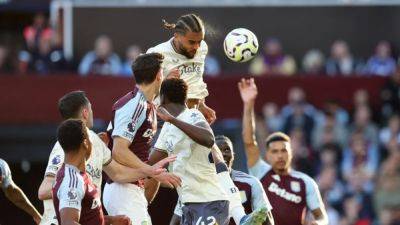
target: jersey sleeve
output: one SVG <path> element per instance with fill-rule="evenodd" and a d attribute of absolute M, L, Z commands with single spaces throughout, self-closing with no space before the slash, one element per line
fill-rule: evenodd
<path fill-rule="evenodd" d="M 5 160 L 0 159 L 0 176 L 2 177 L 1 184 L 0 184 L 2 189 L 6 189 L 7 188 L 13 183 L 12 178 L 11 172 L 9 167 Z"/>
<path fill-rule="evenodd" d="M 102 164 L 103 166 L 107 166 L 112 160 L 112 158 L 111 151 L 101 139 L 96 133 L 90 130 L 89 129 L 90 134 L 92 141 L 94 141 L 99 144 L 95 146 L 99 146 L 101 148 L 102 156 Z"/>
<path fill-rule="evenodd" d="M 304 180 L 306 187 L 306 200 L 307 206 L 311 211 L 322 207 L 323 206 L 323 202 L 317 185 L 315 181 L 310 177 L 306 175 L 304 175 Z"/>
<path fill-rule="evenodd" d="M 272 210 L 272 207 L 269 201 L 262 185 L 258 179 L 254 177 L 253 176 L 251 188 L 252 190 L 251 195 L 252 193 L 252 208 L 253 210 L 257 209 L 261 207 L 266 207 L 268 212 Z"/>
<path fill-rule="evenodd" d="M 168 132 L 167 132 L 169 125 L 169 123 L 165 122 L 162 128 L 155 144 L 154 147 L 160 151 L 168 153 L 168 151 L 173 150 L 169 148 L 173 147 L 169 143 L 167 139 L 167 136 Z"/>
<path fill-rule="evenodd" d="M 55 176 L 61 167 L 64 161 L 64 151 L 58 141 L 54 146 L 51 152 L 49 157 L 47 166 L 45 172 L 45 176 Z"/>
<path fill-rule="evenodd" d="M 270 170 L 270 166 L 264 161 L 265 160 L 259 159 L 254 166 L 250 167 L 249 170 L 249 174 L 256 177 L 256 178 L 260 179 Z"/>
<path fill-rule="evenodd" d="M 193 124 L 195 125 L 199 123 L 204 123 L 204 122 L 208 124 L 208 123 L 204 116 L 199 110 L 195 109 L 191 109 L 190 113 L 190 117 L 187 122 L 191 123 L 189 124 Z"/>
<path fill-rule="evenodd" d="M 83 198 L 84 198 L 85 188 L 83 178 L 78 174 L 77 173 L 66 168 L 66 173 L 68 173 L 69 174 L 65 176 L 63 181 L 58 190 L 57 194 L 59 201 L 59 210 L 63 209 L 64 208 L 72 208 L 76 209 L 80 211 Z"/>
<path fill-rule="evenodd" d="M 135 97 L 133 100 L 119 109 L 115 112 L 114 124 L 114 128 L 112 133 L 112 137 L 118 136 L 123 138 L 131 142 L 132 142 L 138 130 L 143 123 L 146 117 L 146 103 L 139 101 L 139 97 Z"/>

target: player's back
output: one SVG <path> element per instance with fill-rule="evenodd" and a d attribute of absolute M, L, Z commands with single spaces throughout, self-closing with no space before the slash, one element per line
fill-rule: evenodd
<path fill-rule="evenodd" d="M 261 160 L 255 165 L 262 169 L 255 170 L 250 168 L 250 172 L 253 170 L 253 175 L 260 179 L 269 200 L 274 209 L 272 212 L 276 225 L 299 225 L 304 224 L 307 208 L 313 210 L 322 206 L 322 201 L 315 181 L 307 175 L 299 171 L 291 170 L 288 175 L 278 175 L 272 170 L 271 166 Z M 287 212 L 290 212 L 290 216 L 288 216 Z"/>
<path fill-rule="evenodd" d="M 170 123 L 165 123 L 163 127 L 155 147 L 159 149 L 165 150 L 170 154 L 175 154 L 177 157 L 176 161 L 172 164 L 172 171 L 182 179 L 182 186 L 178 190 L 182 203 L 191 202 L 208 202 L 227 199 L 225 193 L 219 184 L 216 171 L 215 166 L 211 159 L 211 149 L 208 148 L 196 143 L 179 129 Z M 204 116 L 196 109 L 185 109 L 177 118 L 180 120 L 193 125 L 200 121 L 206 122 Z"/>
<path fill-rule="evenodd" d="M 149 151 L 152 139 L 157 129 L 157 120 L 155 106 L 146 100 L 142 92 L 135 86 L 135 89 L 124 96 L 117 101 L 112 108 L 113 114 L 110 126 L 107 131 L 110 137 L 109 147 L 112 149 L 113 143 L 112 137 L 118 136 L 128 140 L 131 142 L 129 149 L 144 162 L 148 161 Z"/>
<path fill-rule="evenodd" d="M 64 164 L 57 174 L 56 181 L 52 191 L 54 203 L 54 206 L 59 224 L 61 224 L 60 214 L 60 210 L 64 208 L 73 208 L 80 211 L 80 216 L 79 223 L 83 225 L 104 225 L 104 217 L 101 204 L 100 197 L 97 187 L 92 182 L 86 172 L 81 172 L 74 166 Z"/>

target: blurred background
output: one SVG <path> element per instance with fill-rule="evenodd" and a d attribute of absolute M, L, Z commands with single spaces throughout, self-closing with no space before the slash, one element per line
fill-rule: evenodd
<path fill-rule="evenodd" d="M 162 28 L 161 19 L 173 22 L 182 14 L 193 13 L 200 15 L 206 24 L 206 40 L 210 49 L 206 62 L 205 78 L 210 93 L 205 102 L 216 111 L 218 120 L 213 126 L 215 134 L 223 134 L 233 139 L 236 156 L 234 168 L 247 171 L 241 135 L 242 104 L 237 88 L 237 83 L 241 77 L 255 77 L 259 91 L 256 108 L 257 118 L 257 135 L 264 152 L 263 139 L 273 131 L 285 131 L 292 139 L 295 169 L 305 172 L 317 181 L 328 211 L 331 225 L 400 225 L 400 70 L 399 62 L 400 32 L 400 0 L 193 0 L 86 0 L 64 1 L 36 0 L 0 0 L 0 157 L 9 162 L 15 183 L 22 188 L 36 207 L 42 212 L 43 206 L 36 196 L 49 155 L 55 141 L 55 130 L 61 119 L 57 111 L 57 100 L 67 92 L 80 89 L 86 92 L 93 105 L 96 131 L 104 131 L 111 117 L 111 107 L 114 101 L 132 89 L 134 84 L 130 68 L 131 61 L 150 47 L 169 39 L 172 34 Z M 222 46 L 223 39 L 230 30 L 240 27 L 248 28 L 257 35 L 260 46 L 258 56 L 248 63 L 233 63 L 225 57 Z M 168 224 L 177 197 L 173 190 L 162 189 L 156 200 L 150 207 L 154 225 Z M 13 205 L 0 193 L 0 225 L 34 224 L 31 218 Z"/>

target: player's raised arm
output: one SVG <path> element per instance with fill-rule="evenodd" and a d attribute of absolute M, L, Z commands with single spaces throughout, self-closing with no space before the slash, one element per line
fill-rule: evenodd
<path fill-rule="evenodd" d="M 6 197 L 15 205 L 30 215 L 31 215 L 36 224 L 39 224 L 41 220 L 41 216 L 37 210 L 32 204 L 21 189 L 13 182 L 10 169 L 9 169 L 8 165 L 4 160 L 0 159 L 0 185 L 5 194 Z"/>
<path fill-rule="evenodd" d="M 244 105 L 243 108 L 242 129 L 242 135 L 246 153 L 247 155 L 247 163 L 249 167 L 254 166 L 260 157 L 260 151 L 257 144 L 255 136 L 255 122 L 254 107 L 256 98 L 258 93 L 256 85 L 253 78 L 249 79 L 242 79 L 238 84 L 239 91 Z"/>
<path fill-rule="evenodd" d="M 180 120 L 173 116 L 163 107 L 158 107 L 157 114 L 161 119 L 174 125 L 184 132 L 187 135 L 195 142 L 208 148 L 211 148 L 214 144 L 214 136 L 210 126 L 206 123 L 201 121 L 201 117 L 200 113 L 193 112 L 192 119 L 198 121 L 194 121 L 194 125 L 185 122 Z"/>

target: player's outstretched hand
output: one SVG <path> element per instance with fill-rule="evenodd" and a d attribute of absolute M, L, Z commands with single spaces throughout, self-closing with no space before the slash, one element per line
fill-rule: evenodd
<path fill-rule="evenodd" d="M 99 132 L 98 135 L 101 140 L 106 144 L 104 145 L 108 145 L 110 140 L 109 137 L 106 132 Z"/>
<path fill-rule="evenodd" d="M 201 103 L 200 105 L 199 103 L 199 108 L 198 108 L 199 110 L 204 116 L 208 123 L 211 124 L 214 122 L 215 122 L 216 118 L 216 112 L 205 104 L 206 103 Z"/>
<path fill-rule="evenodd" d="M 112 216 L 112 223 L 110 224 L 115 225 L 132 225 L 130 218 L 124 215 L 119 215 L 115 216 Z"/>
<path fill-rule="evenodd" d="M 166 122 L 169 122 L 174 118 L 164 107 L 160 106 L 159 108 L 158 106 L 157 113 L 157 114 L 159 117 L 160 118 Z"/>
<path fill-rule="evenodd" d="M 39 225 L 41 221 L 42 218 L 39 216 L 35 217 L 33 217 L 33 219 L 36 225 L 37 223 Z"/>
<path fill-rule="evenodd" d="M 180 74 L 178 68 L 173 68 L 175 69 L 172 69 L 166 77 L 166 79 L 176 78 L 180 78 Z"/>
<path fill-rule="evenodd" d="M 176 156 L 174 155 L 172 155 L 168 157 L 161 160 L 152 166 L 151 166 L 149 170 L 145 171 L 144 171 L 146 175 L 150 177 L 154 177 L 159 175 L 165 172 L 167 172 L 167 169 L 164 168 L 167 164 L 176 160 Z"/>
<path fill-rule="evenodd" d="M 176 175 L 172 173 L 169 173 L 165 172 L 159 175 L 154 177 L 156 180 L 165 185 L 168 187 L 172 188 L 176 188 L 180 186 L 181 186 L 181 182 L 182 182 L 180 178 Z"/>
<path fill-rule="evenodd" d="M 255 100 L 257 96 L 258 92 L 257 87 L 255 83 L 254 78 L 246 79 L 243 78 L 238 84 L 238 86 L 242 100 L 245 103 L 251 102 Z"/>

